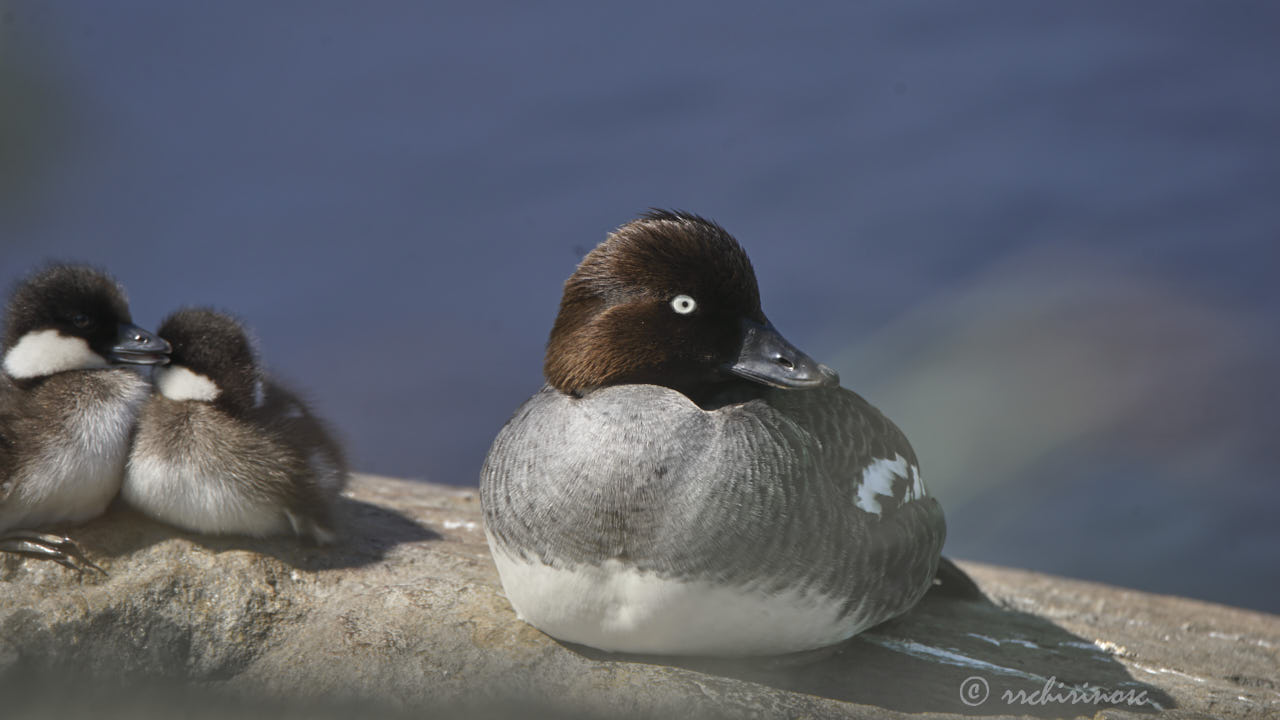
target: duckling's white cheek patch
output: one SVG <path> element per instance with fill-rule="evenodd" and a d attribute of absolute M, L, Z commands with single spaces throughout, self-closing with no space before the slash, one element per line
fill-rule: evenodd
<path fill-rule="evenodd" d="M 157 371 L 155 382 L 156 388 L 164 397 L 177 401 L 190 400 L 212 402 L 220 395 L 220 389 L 211 379 L 204 375 L 196 373 L 183 366 L 170 366 Z"/>
<path fill-rule="evenodd" d="M 4 357 L 4 371 L 17 380 L 47 376 L 60 372 L 79 369 L 92 369 L 108 367 L 108 362 L 92 350 L 84 339 L 62 335 L 56 330 L 51 329 L 26 333 Z"/>
<path fill-rule="evenodd" d="M 896 455 L 894 460 L 878 459 L 866 466 L 855 500 L 855 505 L 867 512 L 879 515 L 882 511 L 881 501 L 875 496 L 894 498 L 901 495 L 904 503 L 924 497 L 927 493 L 917 467 L 909 464 L 901 455 Z M 901 486 L 901 492 L 895 491 L 895 486 Z"/>

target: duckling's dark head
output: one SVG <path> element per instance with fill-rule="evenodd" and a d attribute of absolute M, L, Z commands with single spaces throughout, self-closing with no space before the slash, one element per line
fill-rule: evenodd
<path fill-rule="evenodd" d="M 813 388 L 839 384 L 837 375 L 791 345 L 773 328 L 762 311 L 757 282 L 750 260 L 735 239 L 718 224 L 687 212 L 653 211 L 617 229 L 585 257 L 565 285 L 558 316 L 550 337 L 543 370 L 550 385 L 569 393 L 607 385 L 644 383 L 668 386 L 694 398 L 706 395 L 704 391 L 727 381 L 743 379 L 780 388 Z"/>
<path fill-rule="evenodd" d="M 253 342 L 240 322 L 229 315 L 206 308 L 186 308 L 172 313 L 162 323 L 157 333 L 172 345 L 169 367 L 157 373 L 156 388 L 169 399 L 211 402 L 233 412 L 245 412 L 261 404 L 262 380 Z"/>
<path fill-rule="evenodd" d="M 8 304 L 4 339 L 5 369 L 13 377 L 23 379 L 44 376 L 67 370 L 105 367 L 108 363 L 159 364 L 166 360 L 167 345 L 153 334 L 133 324 L 123 288 L 109 275 L 95 268 L 79 265 L 53 264 L 29 276 L 15 290 Z"/>

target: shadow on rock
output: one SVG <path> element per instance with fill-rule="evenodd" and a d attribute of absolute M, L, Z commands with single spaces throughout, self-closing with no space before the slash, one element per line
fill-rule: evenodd
<path fill-rule="evenodd" d="M 837 647 L 780 657 L 741 659 L 630 656 L 607 653 L 575 645 L 565 646 L 592 659 L 670 665 L 842 701 L 911 713 L 934 712 L 981 716 L 1027 715 L 1041 717 L 1091 716 L 1101 709 L 1116 708 L 1134 712 L 1156 712 L 1177 706 L 1165 691 L 1136 681 L 1107 651 L 1037 615 L 998 606 L 982 597 L 960 597 L 944 592 L 932 592 L 907 615 L 885 623 Z"/>
<path fill-rule="evenodd" d="M 235 535 L 202 535 L 188 532 L 152 520 L 118 503 L 103 517 L 75 531 L 75 536 L 93 556 L 114 558 L 130 554 L 173 537 L 181 537 L 212 552 L 243 550 L 272 556 L 294 568 L 311 571 L 366 566 L 382 560 L 391 548 L 404 543 L 438 540 L 441 536 L 402 513 L 363 501 L 340 496 L 335 506 L 341 537 L 331 546 L 319 546 L 310 544 L 295 537 L 257 538 Z"/>

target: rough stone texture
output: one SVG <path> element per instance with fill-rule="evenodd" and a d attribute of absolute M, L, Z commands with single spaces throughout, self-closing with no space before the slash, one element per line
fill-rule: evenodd
<path fill-rule="evenodd" d="M 265 717 L 282 718 L 305 702 L 308 718 L 353 707 L 386 715 L 432 709 L 527 717 L 535 707 L 549 715 L 854 718 L 974 715 L 1225 717 L 1280 717 L 1280 617 L 1020 571 L 964 563 L 991 602 L 932 593 L 916 610 L 831 651 L 778 659 L 738 661 L 620 657 L 562 645 L 520 622 L 506 603 L 485 544 L 475 491 L 359 475 L 341 506 L 349 537 L 335 549 L 309 548 L 292 542 L 187 535 L 121 508 L 69 532 L 110 575 L 76 574 L 52 563 L 6 557 L 0 561 L 0 704 L 6 717 L 45 717 L 169 715 L 179 705 L 193 718 L 250 697 Z M 1159 706 L 1005 702 L 1001 693 L 1041 690 L 1049 679 L 1138 694 Z M 970 677 L 990 688 L 987 701 L 970 707 L 961 701 L 961 686 Z"/>

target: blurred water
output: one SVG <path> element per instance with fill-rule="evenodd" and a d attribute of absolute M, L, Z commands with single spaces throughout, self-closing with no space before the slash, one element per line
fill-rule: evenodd
<path fill-rule="evenodd" d="M 828 362 L 907 430 L 949 515 L 951 554 L 1280 611 L 1277 448 L 1280 185 L 1280 7 L 1265 3 L 964 3 L 698 4 L 342 3 L 0 2 L 0 281 L 7 286 L 44 258 L 79 258 L 109 267 L 130 289 L 137 321 L 150 325 L 181 304 L 212 304 L 236 312 L 258 331 L 269 364 L 339 426 L 361 470 L 472 485 L 488 443 L 514 407 L 539 386 L 541 353 L 562 283 L 584 251 L 647 206 L 687 208 L 722 221 L 753 255 L 768 314 L 792 341 Z"/>

